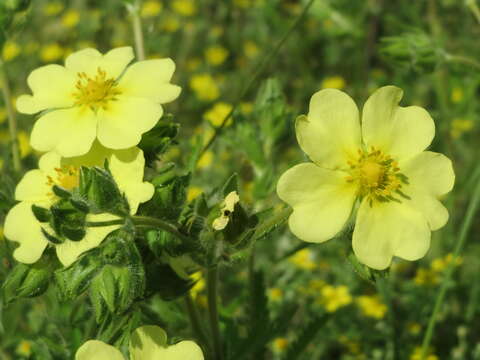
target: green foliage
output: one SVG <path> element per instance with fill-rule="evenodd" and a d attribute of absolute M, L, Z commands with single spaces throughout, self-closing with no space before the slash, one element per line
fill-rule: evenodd
<path fill-rule="evenodd" d="M 147 133 L 143 134 L 142 139 L 138 146 L 139 148 L 143 150 L 147 165 L 151 166 L 153 162 L 161 158 L 161 155 L 165 153 L 171 145 L 176 144 L 175 139 L 178 134 L 180 125 L 176 123 L 170 122 L 174 116 L 168 114 L 163 117 L 159 123 Z"/>

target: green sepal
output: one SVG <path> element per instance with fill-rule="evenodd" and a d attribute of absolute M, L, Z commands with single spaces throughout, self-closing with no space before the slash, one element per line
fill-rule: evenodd
<path fill-rule="evenodd" d="M 72 193 L 64 188 L 57 185 L 53 185 L 52 188 L 53 193 L 59 197 L 59 198 L 66 199 L 70 198 L 72 195 Z"/>
<path fill-rule="evenodd" d="M 371 269 L 367 266 L 359 262 L 357 258 L 353 252 L 351 252 L 347 257 L 347 259 L 352 266 L 353 266 L 353 270 L 363 279 L 371 283 L 375 283 L 375 274 L 374 274 L 372 269 Z"/>
<path fill-rule="evenodd" d="M 70 198 L 70 202 L 74 208 L 84 213 L 88 214 L 91 211 L 87 202 L 81 199 Z"/>
<path fill-rule="evenodd" d="M 47 232 L 45 229 L 41 228 L 41 231 L 44 237 L 51 243 L 55 245 L 62 244 L 64 241 L 65 240 L 59 237 L 56 237 Z"/>
<path fill-rule="evenodd" d="M 140 142 L 137 146 L 143 151 L 147 165 L 160 158 L 161 155 L 164 154 L 171 145 L 175 144 L 175 138 L 177 135 L 181 124 L 170 122 L 173 118 L 173 116 L 169 114 L 163 117 L 162 121 L 158 122 L 156 126 L 149 131 L 143 134 Z"/>
<path fill-rule="evenodd" d="M 62 225 L 61 227 L 61 231 L 63 235 L 67 238 L 72 241 L 78 241 L 82 240 L 85 236 L 87 231 L 83 228 L 77 228 L 71 227 L 67 225 Z"/>
<path fill-rule="evenodd" d="M 50 211 L 47 209 L 40 207 L 36 205 L 32 205 L 31 208 L 32 208 L 32 212 L 37 220 L 42 223 L 45 223 L 50 221 L 51 215 Z"/>

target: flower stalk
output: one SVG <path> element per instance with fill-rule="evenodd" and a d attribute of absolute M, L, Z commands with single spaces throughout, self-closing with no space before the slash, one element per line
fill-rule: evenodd
<path fill-rule="evenodd" d="M 134 5 L 127 4 L 127 8 L 132 18 L 132 23 L 134 39 L 135 46 L 137 58 L 140 62 L 141 61 L 145 60 L 145 52 L 143 32 L 142 25 L 141 17 L 140 16 L 141 0 L 136 0 Z"/>
<path fill-rule="evenodd" d="M 399 353 L 398 338 L 396 327 L 395 312 L 392 299 L 392 285 L 389 277 L 379 276 L 374 280 L 379 294 L 387 306 L 388 310 L 387 316 L 389 324 L 389 337 L 388 344 L 387 359 L 398 360 L 400 359 Z"/>
<path fill-rule="evenodd" d="M 223 351 L 221 338 L 219 324 L 219 319 L 217 298 L 218 292 L 218 265 L 212 265 L 207 271 L 207 292 L 209 315 L 210 324 L 213 341 L 214 355 L 214 360 L 224 360 Z"/>

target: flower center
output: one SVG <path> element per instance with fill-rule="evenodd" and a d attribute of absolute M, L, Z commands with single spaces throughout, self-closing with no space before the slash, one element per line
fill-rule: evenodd
<path fill-rule="evenodd" d="M 345 179 L 350 183 L 356 183 L 359 187 L 359 196 L 366 197 L 371 207 L 374 202 L 382 202 L 395 201 L 400 202 L 399 198 L 410 199 L 407 195 L 402 192 L 402 186 L 408 184 L 408 177 L 401 173 L 397 162 L 388 155 L 372 146 L 370 151 L 359 149 L 357 158 L 348 162 L 350 168 L 348 171 L 350 175 Z"/>
<path fill-rule="evenodd" d="M 90 107 L 94 112 L 101 108 L 105 109 L 110 101 L 115 101 L 120 93 L 121 93 L 117 87 L 117 84 L 114 78 L 107 79 L 107 75 L 105 71 L 98 67 L 97 72 L 94 78 L 90 78 L 83 72 L 77 74 L 78 78 L 77 82 L 75 86 L 77 90 L 73 95 L 76 100 L 75 105 Z"/>
<path fill-rule="evenodd" d="M 47 185 L 52 186 L 56 185 L 70 191 L 71 190 L 79 186 L 79 168 L 71 165 L 69 166 L 63 166 L 60 168 L 55 168 L 56 176 L 52 177 L 53 176 L 47 176 Z M 52 191 L 49 195 L 55 196 Z"/>

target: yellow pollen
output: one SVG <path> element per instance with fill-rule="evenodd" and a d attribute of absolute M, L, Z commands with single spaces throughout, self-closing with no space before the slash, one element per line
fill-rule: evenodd
<path fill-rule="evenodd" d="M 388 155 L 384 154 L 381 150 L 371 147 L 370 151 L 359 149 L 357 158 L 348 160 L 349 170 L 349 175 L 345 178 L 348 183 L 357 183 L 359 196 L 367 198 L 371 207 L 374 202 L 400 201 L 399 197 L 406 199 L 410 199 L 407 195 L 402 192 L 402 186 L 408 184 L 408 179 L 405 175 L 401 173 L 397 162 Z"/>
<path fill-rule="evenodd" d="M 75 86 L 77 91 L 72 94 L 76 100 L 75 105 L 90 107 L 93 111 L 97 111 L 100 108 L 106 109 L 109 102 L 117 100 L 117 96 L 122 92 L 117 88 L 117 84 L 114 78 L 107 79 L 107 75 L 105 71 L 98 67 L 97 72 L 94 78 L 90 78 L 83 72 L 77 74 L 78 78 L 77 82 Z"/>
<path fill-rule="evenodd" d="M 55 168 L 56 175 L 55 177 L 47 176 L 47 185 L 51 187 L 55 185 L 63 188 L 67 190 L 71 190 L 79 186 L 79 168 L 72 166 L 64 166 L 60 168 Z M 55 197 L 52 191 L 49 195 Z"/>

